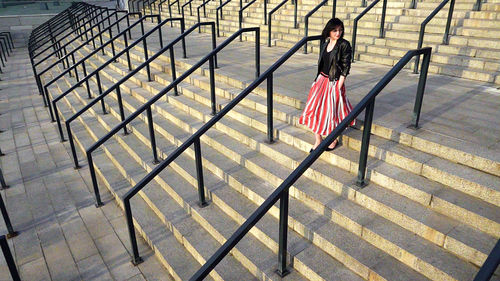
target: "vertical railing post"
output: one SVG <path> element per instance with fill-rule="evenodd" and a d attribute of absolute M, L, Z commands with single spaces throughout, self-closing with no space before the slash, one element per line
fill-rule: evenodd
<path fill-rule="evenodd" d="M 79 169 L 80 167 L 79 162 L 78 164 L 78 159 L 76 151 L 76 149 L 72 135 L 72 132 L 70 126 L 70 122 L 67 122 L 65 123 L 68 136 L 68 139 L 70 143 L 70 146 L 74 163 L 74 169 Z"/>
<path fill-rule="evenodd" d="M 287 269 L 287 242 L 288 220 L 289 190 L 285 189 L 282 194 L 280 200 L 280 205 L 279 228 L 279 240 L 278 263 L 278 267 L 277 272 L 280 277 L 284 277 L 291 272 Z"/>
<path fill-rule="evenodd" d="M 170 57 L 171 68 L 172 82 L 176 80 L 176 72 L 175 59 L 173 46 L 172 45 L 169 49 Z M 180 95 L 178 93 L 178 90 L 177 83 L 174 87 L 174 95 L 176 96 Z"/>
<path fill-rule="evenodd" d="M 150 136 L 151 145 L 153 156 L 153 164 L 158 164 L 159 162 L 157 153 L 155 136 L 153 119 L 151 106 L 150 105 L 147 109 L 147 114 L 148 124 Z"/>
<path fill-rule="evenodd" d="M 305 25 L 305 33 L 304 37 L 308 38 L 308 25 L 309 25 L 308 23 L 309 17 L 306 16 L 304 21 Z M 307 40 L 304 45 L 304 54 L 307 54 L 307 50 L 308 42 Z"/>
<path fill-rule="evenodd" d="M 332 7 L 332 18 L 335 18 L 336 16 L 336 8 L 337 0 L 333 0 Z"/>
<path fill-rule="evenodd" d="M 89 167 L 89 171 L 90 173 L 94 191 L 96 202 L 95 206 L 98 207 L 102 206 L 104 205 L 101 200 L 100 193 L 98 187 L 98 185 L 95 170 L 93 163 L 93 159 L 91 153 L 87 152 L 87 159 Z"/>
<path fill-rule="evenodd" d="M 415 9 L 416 7 L 416 0 L 412 0 L 411 3 L 410 7 L 411 9 Z"/>
<path fill-rule="evenodd" d="M 6 236 L 2 235 L 0 237 L 0 246 L 1 248 L 7 264 L 13 281 L 19 281 L 21 280 L 16 267 L 13 257 L 5 237 Z"/>
<path fill-rule="evenodd" d="M 4 220 L 8 233 L 7 237 L 9 238 L 17 236 L 18 232 L 14 231 L 8 214 L 5 204 L 1 195 L 0 196 L 0 210 L 2 214 Z"/>
<path fill-rule="evenodd" d="M 85 81 L 86 86 L 88 95 L 88 99 L 92 99 L 92 96 L 90 88 L 89 80 L 88 77 Z M 85 77 L 87 77 L 88 74 L 87 73 L 85 62 L 84 60 L 82 63 L 82 65 L 84 76 Z"/>
<path fill-rule="evenodd" d="M 358 176 L 357 180 L 356 185 L 363 187 L 367 185 L 365 178 L 366 174 L 366 168 L 368 153 L 370 138 L 371 129 L 373 117 L 375 98 L 373 98 L 368 104 L 366 108 L 365 115 L 363 130 L 362 142 L 361 147 L 359 164 L 358 171 Z"/>
<path fill-rule="evenodd" d="M 297 14 L 298 4 L 298 0 L 295 0 L 294 3 L 294 27 L 295 29 L 298 28 Z"/>
<path fill-rule="evenodd" d="M 355 60 L 355 53 L 357 29 L 358 20 L 356 19 L 355 18 L 353 25 L 353 33 L 351 42 L 352 48 L 352 57 L 351 59 L 353 63 Z M 364 1 L 366 0 L 362 0 Z"/>
<path fill-rule="evenodd" d="M 272 16 L 270 15 L 268 15 L 268 47 L 271 47 L 271 40 L 272 24 Z"/>
<path fill-rule="evenodd" d="M 120 85 L 119 84 L 116 88 L 116 91 L 119 108 L 120 117 L 122 122 L 125 120 L 125 116 L 124 111 L 122 97 L 120 87 Z M 128 133 L 127 128 L 125 125 L 123 129 L 124 131 L 124 135 L 127 135 Z"/>
<path fill-rule="evenodd" d="M 267 1 L 269 0 L 264 0 L 264 25 L 267 25 Z"/>
<path fill-rule="evenodd" d="M 103 92 L 102 93 L 102 88 L 101 84 L 100 75 L 98 71 L 96 74 L 96 83 L 98 87 L 99 96 L 101 96 Z M 101 100 L 102 113 L 104 114 L 108 114 L 107 113 L 105 105 L 104 97 L 102 97 Z"/>
<path fill-rule="evenodd" d="M 128 40 L 126 34 L 126 33 L 123 34 L 124 38 L 125 48 L 127 49 L 126 53 L 127 61 L 127 63 L 129 71 L 132 71 L 132 66 L 130 56 L 129 50 L 126 48 L 128 48 Z"/>
<path fill-rule="evenodd" d="M 143 39 L 143 44 L 145 60 L 146 62 L 148 59 L 148 52 L 146 38 Z M 146 66 L 148 81 L 153 81 L 151 76 L 151 72 L 149 62 Z"/>
<path fill-rule="evenodd" d="M 214 115 L 217 113 L 216 106 L 215 84 L 215 72 L 214 57 L 210 55 L 209 62 L 210 82 L 211 105 L 211 110 L 212 110 L 211 114 Z"/>
<path fill-rule="evenodd" d="M 267 139 L 268 143 L 272 143 L 274 142 L 273 129 L 273 73 L 271 73 L 267 78 Z"/>
<path fill-rule="evenodd" d="M 416 98 L 414 108 L 413 114 L 413 118 L 412 122 L 414 127 L 417 129 L 418 127 L 419 120 L 423 99 L 423 98 L 425 87 L 430 59 L 431 54 L 430 51 L 428 53 L 424 53 L 424 57 L 422 62 L 422 66 L 418 85 Z"/>
<path fill-rule="evenodd" d="M 1 185 L 0 190 L 6 189 L 9 188 L 9 185 L 7 185 L 4 177 L 2 169 L 0 167 L 0 183 Z"/>
<path fill-rule="evenodd" d="M 260 75 L 260 29 L 258 29 L 256 30 L 255 47 L 255 57 L 256 73 L 256 77 L 257 79 Z"/>
<path fill-rule="evenodd" d="M 52 101 L 53 105 L 54 114 L 56 118 L 57 125 L 59 134 L 60 134 L 60 138 L 61 142 L 65 142 L 64 136 L 62 128 L 61 122 L 57 108 L 56 103 L 56 101 Z"/>
<path fill-rule="evenodd" d="M 477 0 L 475 4 L 474 3 L 473 11 L 480 11 L 481 9 L 482 0 Z"/>
<path fill-rule="evenodd" d="M 72 64 L 73 62 L 74 70 L 77 84 L 79 82 L 80 82 L 78 71 L 74 55 L 74 53 L 71 54 L 72 60 Z"/>
<path fill-rule="evenodd" d="M 196 138 L 194 142 L 195 158 L 196 169 L 198 185 L 199 205 L 200 207 L 204 207 L 208 205 L 208 202 L 206 201 L 205 194 L 205 190 L 204 186 L 202 162 L 201 152 L 200 137 Z"/>
<path fill-rule="evenodd" d="M 215 50 L 216 48 L 216 38 L 215 31 L 215 27 L 212 23 L 211 28 L 212 46 L 212 50 Z M 216 52 L 213 56 L 214 56 L 214 62 L 215 68 L 218 68 L 217 56 Z"/>
<path fill-rule="evenodd" d="M 387 0 L 383 0 L 383 5 L 381 21 L 379 36 L 380 38 L 384 38 L 385 34 L 384 30 L 385 24 L 386 9 L 387 5 Z"/>
<path fill-rule="evenodd" d="M 129 233 L 129 237 L 132 248 L 133 256 L 131 263 L 136 266 L 137 265 L 143 262 L 143 260 L 139 255 L 137 242 L 135 232 L 130 204 L 130 198 L 126 198 L 123 200 L 125 212 Z"/>
<path fill-rule="evenodd" d="M 449 39 L 449 31 L 451 23 L 454 7 L 455 0 L 450 0 L 450 4 L 449 11 L 448 15 L 447 22 L 443 39 L 443 44 L 448 45 Z"/>

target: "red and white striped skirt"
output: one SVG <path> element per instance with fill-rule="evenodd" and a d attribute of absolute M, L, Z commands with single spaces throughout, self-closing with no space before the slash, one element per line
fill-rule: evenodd
<path fill-rule="evenodd" d="M 302 114 L 299 119 L 299 124 L 305 125 L 310 128 L 313 132 L 324 136 L 330 134 L 352 110 L 352 106 L 347 98 L 345 94 L 345 88 L 344 84 L 339 90 L 338 85 L 338 80 L 330 81 L 327 75 L 320 73 L 310 89 L 306 105 Z M 350 124 L 355 126 L 355 120 Z"/>

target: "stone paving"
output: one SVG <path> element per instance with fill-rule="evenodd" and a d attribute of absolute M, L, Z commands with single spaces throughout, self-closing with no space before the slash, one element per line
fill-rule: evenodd
<path fill-rule="evenodd" d="M 37 91 L 28 57 L 26 48 L 17 48 L 9 58 L 0 82 L 0 129 L 5 131 L 0 134 L 0 147 L 6 155 L 0 158 L 2 168 L 9 188 L 0 192 L 6 204 L 14 229 L 19 232 L 18 236 L 8 240 L 22 280 L 172 280 L 165 269 L 159 264 L 150 248 L 142 241 L 139 247 L 145 262 L 135 268 L 130 262 L 128 234 L 123 214 L 109 194 L 104 194 L 105 206 L 95 209 L 87 165 L 76 171 L 72 167 L 68 143 L 61 143 L 58 138 L 55 125 L 50 122 L 50 118 Z M 0 280 L 11 280 L 3 255 L 0 253 Z M 0 233 L 7 233 L 3 219 L 0 219 Z"/>

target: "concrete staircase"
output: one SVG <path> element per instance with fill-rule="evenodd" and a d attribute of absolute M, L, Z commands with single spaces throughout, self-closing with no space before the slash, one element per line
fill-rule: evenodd
<path fill-rule="evenodd" d="M 354 185 L 361 140 L 361 125 L 346 132 L 342 138 L 342 145 L 332 153 L 325 153 L 291 189 L 288 252 L 292 272 L 286 280 L 471 280 L 500 236 L 500 161 L 457 149 L 437 141 L 425 140 L 374 123 L 367 176 L 371 183 L 362 190 Z M 131 201 L 136 229 L 154 250 L 158 258 L 176 280 L 186 280 L 199 268 L 306 156 L 311 145 L 309 131 L 296 124 L 303 102 L 278 92 L 275 97 L 275 124 L 277 143 L 266 144 L 266 111 L 265 88 L 259 88 L 201 138 L 205 183 L 211 204 L 203 209 L 197 205 L 197 185 L 193 150 L 189 149 Z M 181 96 L 167 95 L 153 107 L 159 156 L 163 159 L 211 117 L 208 70 L 198 71 L 180 85 Z M 118 135 L 93 154 L 100 187 L 107 187 L 121 205 L 121 196 L 154 167 L 145 115 L 130 124 L 131 135 Z M 208 279 L 221 280 L 280 280 L 274 272 L 277 263 L 279 210 L 275 206 L 215 269 Z M 162 56 L 152 66 L 154 82 L 147 82 L 144 70 L 121 87 L 127 116 L 170 83 L 169 56 Z M 106 98 L 109 114 L 101 115 L 99 105 L 72 124 L 75 140 L 82 152 L 119 123 L 119 113 L 115 94 Z M 218 71 L 216 76 L 218 108 L 222 107 L 248 84 Z M 63 121 L 88 103 L 83 86 L 66 97 L 59 107 Z M 104 91 L 127 73 L 126 60 L 122 58 L 100 73 Z M 67 77 L 48 90 L 55 97 L 75 82 L 72 78 Z M 201 45 L 209 46 L 209 37 L 202 34 L 191 40 L 187 40 L 188 50 Z M 107 56 L 98 55 L 92 58 L 88 66 L 89 72 L 108 60 L 111 54 L 108 49 Z M 132 63 L 137 67 L 143 60 L 143 49 L 137 46 L 132 53 Z M 178 76 L 193 64 L 188 60 L 176 60 Z M 159 48 L 152 40 L 148 45 L 151 55 Z M 89 87 L 95 97 L 98 93 L 96 85 L 92 82 Z M 89 46 L 79 52 L 80 58 L 92 50 Z M 121 41 L 114 46 L 119 50 L 124 47 Z M 243 51 L 239 56 L 244 62 L 246 58 Z M 241 49 L 246 43 L 238 43 Z"/>
<path fill-rule="evenodd" d="M 449 3 L 427 24 L 424 39 L 424 45 L 434 48 L 429 72 L 486 82 L 500 84 L 500 19 L 498 13 L 500 9 L 500 2 L 490 1 L 482 5 L 481 11 L 472 11 L 476 0 L 459 0 L 455 4 L 448 45 L 442 43 L 448 12 Z M 393 66 L 409 49 L 417 48 L 420 25 L 425 19 L 441 2 L 436 0 L 423 2 L 418 2 L 415 9 L 410 8 L 410 1 L 388 0 L 387 7 L 385 37 L 379 39 L 379 33 L 382 3 L 378 4 L 359 21 L 358 26 L 355 59 L 375 63 Z M 293 19 L 294 6 L 289 2 L 273 15 L 272 45 L 287 47 L 291 47 L 304 36 L 304 16 L 317 5 L 319 1 L 299 0 L 298 13 L 298 28 L 294 28 Z M 361 1 L 337 1 L 336 16 L 344 20 L 346 38 L 351 41 L 353 20 L 366 8 L 361 7 Z M 243 27 L 260 26 L 262 31 L 262 41 L 267 42 L 267 25 L 264 25 L 263 2 L 257 2 L 244 11 Z M 223 8 L 224 19 L 220 23 L 223 36 L 228 36 L 238 29 L 238 19 L 239 1 L 232 1 Z M 319 9 L 309 20 L 309 35 L 320 34 L 322 29 L 331 16 L 331 4 Z M 201 14 L 202 21 L 215 20 L 215 11 L 219 1 L 212 1 L 207 6 L 207 19 Z M 202 1 L 193 1 L 193 16 L 189 16 L 189 8 L 186 12 L 188 26 L 197 22 L 196 8 Z M 270 0 L 268 6 L 268 12 L 282 1 Z M 162 17 L 168 17 L 168 7 L 164 6 Z M 317 54 L 317 45 L 313 43 L 310 49 Z M 157 6 L 153 4 L 156 13 Z M 408 67 L 414 67 L 412 62 Z M 173 9 L 174 14 L 178 11 Z"/>

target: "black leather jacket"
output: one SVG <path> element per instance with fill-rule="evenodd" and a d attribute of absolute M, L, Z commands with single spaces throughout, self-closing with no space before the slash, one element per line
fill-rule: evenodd
<path fill-rule="evenodd" d="M 350 68 L 351 64 L 351 57 L 352 53 L 350 44 L 346 39 L 340 38 L 337 42 L 335 46 L 330 55 L 330 69 L 328 75 L 330 81 L 338 80 L 341 75 L 346 77 L 349 73 Z M 318 70 L 316 76 L 317 78 L 321 70 L 323 62 L 322 57 L 323 57 L 323 53 L 326 49 L 330 39 L 328 37 L 321 47 L 319 56 L 318 65 Z"/>

